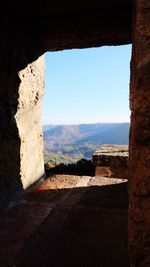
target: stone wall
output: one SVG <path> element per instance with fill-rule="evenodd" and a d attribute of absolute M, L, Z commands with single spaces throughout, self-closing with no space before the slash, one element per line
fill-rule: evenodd
<path fill-rule="evenodd" d="M 42 111 L 42 99 L 44 92 L 44 86 L 45 68 L 44 59 L 42 55 L 38 60 L 30 64 L 24 69 L 19 72 L 19 77 L 21 81 L 19 88 L 19 94 L 17 112 L 15 117 L 17 124 L 20 140 L 20 172 L 22 184 L 24 189 L 36 181 L 44 175 L 43 147 L 43 140 L 41 115 Z"/>
<path fill-rule="evenodd" d="M 4 16 L 0 18 L 0 70 L 0 207 L 5 205 L 11 199 L 15 197 L 24 189 L 44 174 L 43 152 L 41 122 L 41 104 L 43 92 L 44 68 L 44 63 L 42 57 L 34 62 L 34 60 L 40 56 L 39 47 L 35 48 L 34 41 L 32 44 L 32 49 L 26 48 L 26 43 L 28 40 L 23 32 L 18 33 L 17 27 L 12 17 Z"/>
<path fill-rule="evenodd" d="M 130 205 L 129 228 L 129 238 L 130 266 L 135 267 L 146 267 L 150 266 L 150 2 L 145 0 L 136 0 L 135 2 L 133 32 L 133 45 L 131 71 L 131 107 L 132 115 L 131 119 L 130 148 Z"/>
<path fill-rule="evenodd" d="M 9 24 L 7 17 L 0 17 L 0 74 L 0 207 L 6 203 L 8 199 L 10 199 L 12 195 L 16 195 L 22 189 L 22 185 L 20 179 L 20 140 L 17 126 L 16 124 L 15 115 L 17 111 L 18 99 L 18 89 L 20 82 L 20 80 L 16 70 L 16 62 L 15 58 L 19 52 L 19 48 L 17 44 L 17 39 L 11 28 L 11 24 Z"/>

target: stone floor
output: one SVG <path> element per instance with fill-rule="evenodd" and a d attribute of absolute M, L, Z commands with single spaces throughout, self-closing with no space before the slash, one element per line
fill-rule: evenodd
<path fill-rule="evenodd" d="M 1 215 L 0 224 L 0 267 L 17 267 L 22 266 L 31 267 L 62 267 L 114 267 L 128 267 L 127 250 L 127 230 L 128 204 L 127 181 L 120 179 L 97 177 L 61 175 L 56 175 L 46 180 L 43 184 L 37 186 L 25 192 L 23 196 L 15 202 L 11 202 L 7 210 Z"/>

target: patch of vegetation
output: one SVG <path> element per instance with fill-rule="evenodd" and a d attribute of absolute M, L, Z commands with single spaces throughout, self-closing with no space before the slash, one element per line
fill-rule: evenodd
<path fill-rule="evenodd" d="M 45 163 L 49 163 L 49 166 L 54 167 L 62 163 L 65 164 L 70 164 L 75 163 L 80 160 L 80 159 L 84 157 L 84 155 L 82 154 L 65 154 L 59 153 L 61 154 L 57 153 L 44 153 L 44 161 Z"/>

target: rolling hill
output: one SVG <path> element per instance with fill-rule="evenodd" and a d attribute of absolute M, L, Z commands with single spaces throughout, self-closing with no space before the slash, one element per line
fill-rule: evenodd
<path fill-rule="evenodd" d="M 86 158 L 91 158 L 92 154 L 97 147 L 102 144 L 122 144 L 124 145 L 128 144 L 129 136 L 129 131 L 130 123 L 96 123 L 94 124 L 90 124 L 68 125 L 49 125 L 43 126 L 44 150 L 45 154 L 61 154 L 70 155 L 70 156 L 79 154 Z"/>

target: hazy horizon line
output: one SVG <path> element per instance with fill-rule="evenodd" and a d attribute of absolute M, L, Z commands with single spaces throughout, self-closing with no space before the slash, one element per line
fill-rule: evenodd
<path fill-rule="evenodd" d="M 115 122 L 89 122 L 83 123 L 85 122 L 81 123 L 45 123 L 47 124 L 43 123 L 42 122 L 42 126 L 46 126 L 50 125 L 59 126 L 64 125 L 68 126 L 75 125 L 73 126 L 77 125 L 81 125 L 96 124 L 124 124 L 129 123 L 130 125 L 130 121 L 123 121 L 121 122 L 122 121 L 118 122 L 113 121 Z"/>

